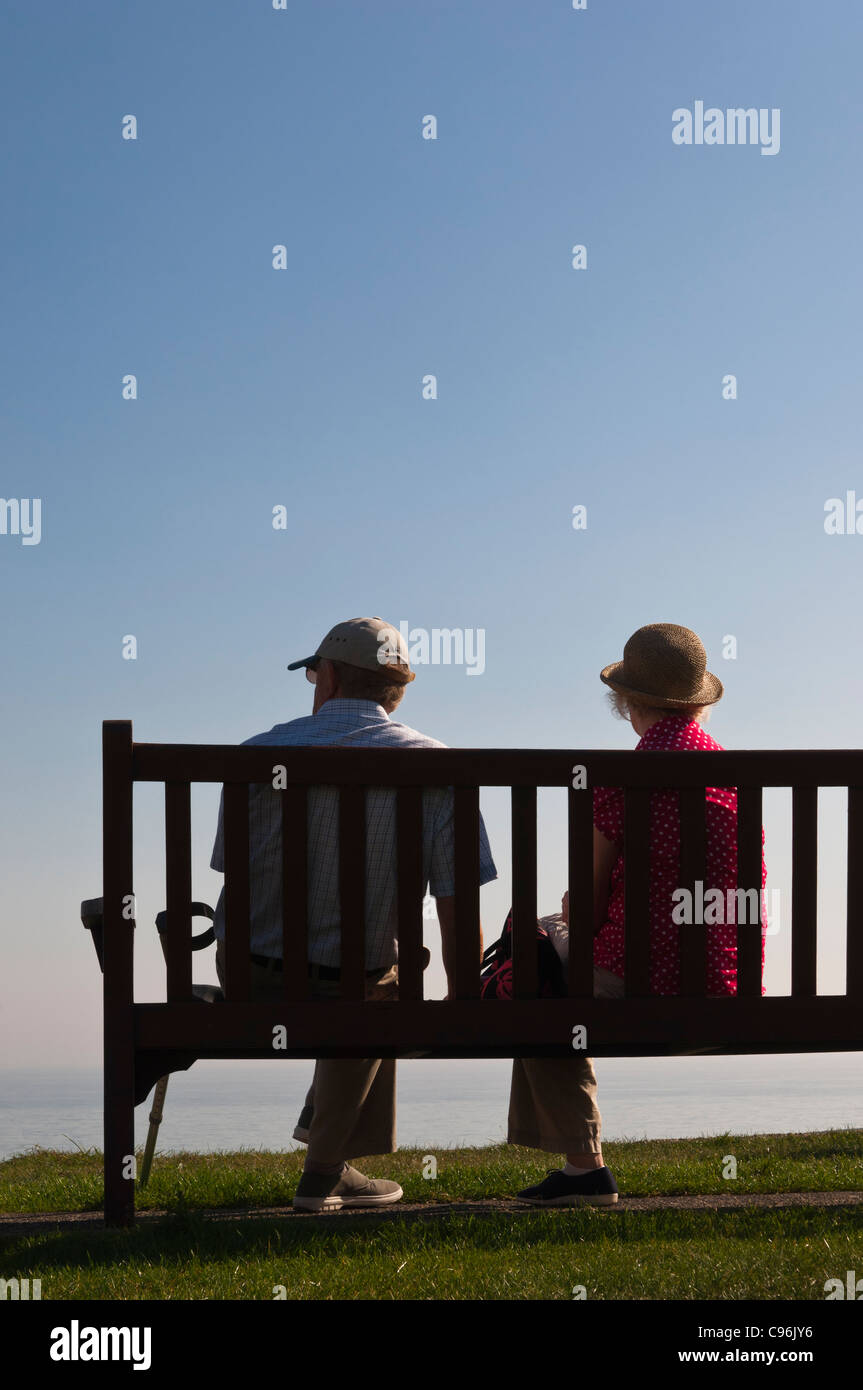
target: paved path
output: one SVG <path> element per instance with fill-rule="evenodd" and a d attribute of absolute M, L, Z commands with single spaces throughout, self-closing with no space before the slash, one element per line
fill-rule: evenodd
<path fill-rule="evenodd" d="M 537 1210 L 533 1207 L 511 1199 L 435 1203 L 399 1203 L 383 1209 L 348 1209 L 324 1214 L 296 1211 L 291 1207 L 280 1207 L 203 1211 L 194 1214 L 215 1221 L 261 1220 L 326 1221 L 362 1218 L 387 1219 L 436 1219 L 452 1215 L 501 1215 L 519 1217 Z M 634 1197 L 622 1197 L 615 1206 L 594 1209 L 602 1215 L 638 1211 L 723 1211 L 747 1209 L 836 1208 L 863 1206 L 863 1192 L 858 1191 L 724 1194 Z M 0 1238 L 22 1235 L 39 1235 L 57 1231 L 99 1230 L 105 1228 L 101 1212 L 65 1213 L 0 1213 Z M 140 1211 L 137 1218 L 139 1225 L 157 1224 L 168 1215 L 164 1210 Z M 572 1209 L 555 1209 L 563 1218 Z"/>

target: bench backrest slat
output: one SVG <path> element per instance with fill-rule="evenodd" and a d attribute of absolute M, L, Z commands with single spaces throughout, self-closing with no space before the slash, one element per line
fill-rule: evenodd
<path fill-rule="evenodd" d="M 249 854 L 249 787 L 247 783 L 226 782 L 224 786 L 225 938 L 225 997 L 229 1003 L 250 1001 L 250 877 Z"/>
<path fill-rule="evenodd" d="M 706 884 L 706 798 L 704 790 L 697 788 L 686 788 L 679 791 L 680 857 L 679 886 L 691 893 L 690 901 L 695 903 L 697 883 Z M 679 930 L 680 954 L 680 986 L 682 995 L 704 996 L 706 987 L 706 959 L 707 929 L 705 923 L 694 920 L 681 924 Z"/>
<path fill-rule="evenodd" d="M 594 903 L 593 880 L 593 792 L 586 788 L 574 789 L 571 785 L 568 790 L 568 848 L 567 883 L 569 898 L 569 942 L 568 985 L 570 997 L 593 997 Z"/>
<path fill-rule="evenodd" d="M 737 879 L 738 891 L 735 907 L 737 923 L 737 993 L 744 997 L 761 996 L 762 931 L 761 926 L 762 880 L 762 790 L 760 786 L 744 786 L 737 787 Z M 747 893 L 745 904 L 741 901 L 740 888 Z M 757 896 L 753 899 L 753 890 Z"/>
<path fill-rule="evenodd" d="M 624 792 L 624 910 L 625 917 L 624 972 L 626 997 L 642 997 L 650 994 L 650 926 L 649 903 L 650 859 L 650 790 L 645 787 L 625 787 Z"/>
<path fill-rule="evenodd" d="M 315 785 L 446 786 L 510 787 L 514 784 L 569 787 L 573 763 L 587 765 L 590 786 L 645 786 L 662 787 L 759 785 L 765 787 L 863 785 L 863 750 L 760 750 L 700 752 L 694 757 L 691 751 L 651 752 L 648 759 L 635 750 L 348 748 L 331 746 L 291 748 L 291 779 Z M 271 781 L 273 761 L 284 761 L 285 748 L 239 745 L 161 745 L 134 744 L 134 778 L 138 781 L 188 780 L 192 782 Z M 381 776 L 382 758 L 386 758 L 386 776 Z"/>
<path fill-rule="evenodd" d="M 513 993 L 516 998 L 535 998 L 537 994 L 537 841 L 536 836 L 537 796 L 536 787 L 514 786 L 511 791 L 513 969 Z"/>
<path fill-rule="evenodd" d="M 422 958 L 423 934 L 423 856 L 422 852 L 423 812 L 422 788 L 418 787 L 400 787 L 396 794 L 396 831 L 399 999 L 421 1001 L 423 994 Z"/>
<path fill-rule="evenodd" d="M 796 787 L 792 788 L 792 892 L 791 915 L 792 941 L 792 996 L 811 997 L 816 995 L 817 957 L 817 895 L 818 787 Z"/>
<path fill-rule="evenodd" d="M 365 917 L 366 879 L 366 827 L 365 788 L 361 786 L 343 786 L 339 793 L 339 883 L 341 938 L 341 977 L 340 998 L 361 1001 L 364 997 L 366 964 L 365 947 L 366 925 Z"/>
<path fill-rule="evenodd" d="M 846 929 L 846 996 L 863 1002 L 863 786 L 848 786 L 847 908 Z"/>
<path fill-rule="evenodd" d="M 166 891 L 167 930 L 164 940 L 167 975 L 167 997 L 170 1002 L 185 1002 L 192 998 L 191 837 L 191 811 L 190 784 L 186 781 L 170 781 L 165 783 Z"/>
<path fill-rule="evenodd" d="M 308 852 L 307 787 L 289 783 L 281 793 L 282 877 L 282 931 L 283 987 L 286 1000 L 301 1001 L 309 997 L 308 956 Z"/>
<path fill-rule="evenodd" d="M 479 934 L 479 788 L 474 785 L 457 785 L 454 790 L 455 919 L 456 925 L 455 974 L 456 997 L 460 999 L 478 998 L 480 967 Z"/>

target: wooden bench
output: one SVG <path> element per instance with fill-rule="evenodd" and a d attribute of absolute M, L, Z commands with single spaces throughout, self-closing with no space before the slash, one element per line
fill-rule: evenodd
<path fill-rule="evenodd" d="M 103 888 L 105 1219 L 114 1226 L 134 1221 L 134 1183 L 127 1157 L 134 1153 L 134 1110 L 159 1076 L 203 1058 L 390 1056 L 470 1057 L 572 1055 L 574 1027 L 585 1026 L 591 1056 L 863 1050 L 863 751 L 641 753 L 612 751 L 345 749 L 133 744 L 131 722 L 103 724 Z M 738 922 L 738 995 L 705 998 L 705 926 L 681 930 L 681 995 L 649 996 L 648 823 L 650 789 L 679 788 L 681 811 L 681 887 L 705 881 L 705 785 L 738 788 L 738 885 L 761 891 L 762 787 L 793 787 L 792 982 L 788 997 L 760 996 L 761 926 Z M 282 797 L 284 1005 L 250 1003 L 248 788 L 253 783 L 272 783 L 274 766 L 286 766 L 288 783 Z M 592 998 L 592 796 L 571 786 L 576 764 L 587 769 L 587 785 L 625 788 L 626 998 L 616 1000 Z M 330 1001 L 310 999 L 305 934 L 295 926 L 306 919 L 306 796 L 310 785 L 338 786 L 343 997 Z M 191 789 L 194 782 L 224 783 L 226 974 L 225 1000 L 206 1004 L 192 990 Z M 399 995 L 398 1002 L 364 1002 L 364 788 L 397 788 Z M 143 781 L 165 784 L 167 1003 L 135 1002 L 133 988 L 133 786 Z M 514 999 L 486 1001 L 479 999 L 478 821 L 480 787 L 511 788 Z M 455 809 L 456 997 L 447 1001 L 422 999 L 422 787 L 453 787 Z M 537 999 L 537 883 L 536 807 L 539 787 L 568 788 L 568 870 L 571 930 L 567 998 Z M 817 795 L 819 786 L 848 786 L 848 898 L 845 994 L 816 994 Z M 284 1045 L 274 1049 L 274 1029 L 280 1024 Z"/>

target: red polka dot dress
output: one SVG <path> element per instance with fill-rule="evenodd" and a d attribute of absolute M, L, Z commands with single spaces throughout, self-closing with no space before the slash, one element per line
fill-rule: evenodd
<path fill-rule="evenodd" d="M 650 815 L 650 852 L 651 994 L 672 995 L 680 993 L 679 926 L 673 919 L 676 902 L 672 895 L 681 886 L 679 865 L 680 845 L 678 794 L 671 790 L 652 793 Z M 624 800 L 621 788 L 595 788 L 593 801 L 594 825 L 619 850 L 612 872 L 607 919 L 594 941 L 594 964 L 624 977 L 624 863 L 623 846 Z M 736 788 L 706 788 L 706 856 L 704 892 L 718 887 L 727 903 L 726 892 L 737 888 L 737 807 Z M 735 995 L 737 987 L 736 923 L 730 920 L 713 924 L 706 912 L 707 995 Z M 639 741 L 636 751 L 723 751 L 698 723 L 674 714 L 653 724 Z M 766 869 L 762 852 L 762 888 L 766 886 Z M 768 924 L 762 907 L 762 933 Z M 764 962 L 764 938 L 762 934 L 762 977 Z M 733 917 L 733 911 L 721 915 Z"/>

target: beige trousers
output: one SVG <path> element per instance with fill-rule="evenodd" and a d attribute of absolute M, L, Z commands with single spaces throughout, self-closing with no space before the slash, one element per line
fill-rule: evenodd
<path fill-rule="evenodd" d="M 372 1154 L 393 1152 L 396 1147 L 396 1059 L 338 1059 L 317 1059 L 313 1079 L 305 1104 L 314 1107 L 306 1158 L 317 1164 L 334 1165 L 345 1159 Z M 282 973 L 251 962 L 251 998 L 256 1001 L 283 1004 Z M 377 976 L 367 977 L 365 998 L 371 1000 L 395 999 L 398 995 L 398 967 L 394 965 Z M 313 997 L 326 999 L 339 998 L 339 981 L 313 979 L 310 983 Z M 220 982 L 224 986 L 224 942 L 218 941 L 215 961 Z"/>
<path fill-rule="evenodd" d="M 391 1152 L 396 1150 L 396 1059 L 362 1059 L 318 1059 L 305 1105 L 313 1107 L 306 1158 L 317 1164 L 336 1164 L 344 1159 Z M 596 1102 L 597 1082 L 591 1058 L 575 1055 L 571 1058 L 514 1058 L 509 1113 L 508 1142 L 555 1153 L 600 1151 L 601 1117 Z M 256 1001 L 283 1004 L 282 974 L 251 962 L 251 998 Z M 396 964 L 377 978 L 369 977 L 366 988 L 366 999 L 395 999 L 398 995 L 398 972 Z M 623 997 L 623 980 L 598 966 L 594 971 L 595 997 Z M 313 997 L 338 998 L 338 981 L 312 980 Z M 218 978 L 224 988 L 224 942 L 218 941 L 216 955 Z"/>
<path fill-rule="evenodd" d="M 509 1143 L 556 1153 L 595 1153 L 601 1151 L 601 1116 L 596 1101 L 597 1083 L 592 1058 L 575 1054 L 570 1058 L 516 1058 L 513 1062 L 507 1139 Z M 624 981 L 602 967 L 594 967 L 594 993 L 597 998 L 623 998 Z"/>

